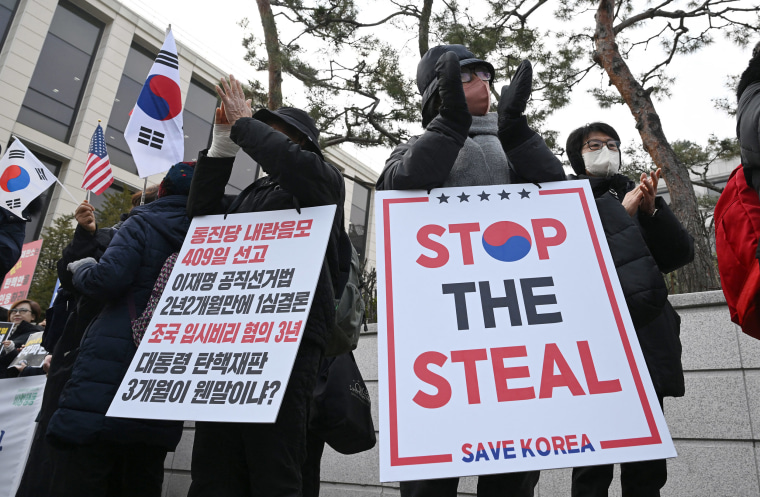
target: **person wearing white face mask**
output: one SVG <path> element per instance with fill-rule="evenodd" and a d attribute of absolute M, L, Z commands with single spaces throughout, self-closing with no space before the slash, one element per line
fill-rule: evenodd
<path fill-rule="evenodd" d="M 691 262 L 694 255 L 692 238 L 674 215 L 664 200 L 656 195 L 660 170 L 640 176 L 639 184 L 619 173 L 621 163 L 620 138 L 614 128 L 605 123 L 595 122 L 576 129 L 569 135 L 565 150 L 575 174 L 567 179 L 589 180 L 602 225 L 626 302 L 660 405 L 666 396 L 680 397 L 685 394 L 684 377 L 681 361 L 680 318 L 667 300 L 668 290 L 662 274 L 673 271 Z M 667 480 L 666 460 L 621 463 L 622 497 L 657 497 Z M 606 497 L 613 477 L 613 465 L 573 468 L 571 497 Z M 540 167 L 515 155 L 508 155 L 516 173 L 537 182 L 556 181 L 563 167 L 547 162 Z"/>
<path fill-rule="evenodd" d="M 656 195 L 660 169 L 648 174 L 642 174 L 638 184 L 619 173 L 621 161 L 620 139 L 613 127 L 596 121 L 575 130 L 567 137 L 566 152 L 578 179 L 587 179 L 591 186 L 608 243 L 648 369 L 661 405 L 665 396 L 683 396 L 685 392 L 681 360 L 680 319 L 667 300 L 667 289 L 662 274 L 672 271 L 693 260 L 693 240 L 671 211 L 664 200 Z M 622 496 L 658 496 L 667 479 L 666 460 L 656 460 L 621 464 Z M 606 497 L 614 473 L 612 464 L 573 469 L 571 497 Z"/>

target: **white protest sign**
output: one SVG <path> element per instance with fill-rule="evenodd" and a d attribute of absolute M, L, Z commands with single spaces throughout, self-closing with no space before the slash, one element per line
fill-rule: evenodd
<path fill-rule="evenodd" d="M 107 415 L 134 418 L 242 422 L 275 422 L 306 323 L 322 264 L 335 210 L 335 205 L 292 210 L 198 217 L 194 219 L 152 319 Z"/>
<path fill-rule="evenodd" d="M 29 377 L 13 378 L 0 380 L 0 447 L 0 497 L 11 497 L 15 496 L 25 465 L 36 425 L 35 421 L 41 405 L 46 378 L 43 374 Z"/>
<path fill-rule="evenodd" d="M 499 473 L 674 457 L 676 453 L 648 373 L 616 274 L 588 182 L 575 181 L 536 185 L 515 185 L 445 188 L 431 191 L 377 192 L 380 433 L 380 480 L 384 482 Z"/>

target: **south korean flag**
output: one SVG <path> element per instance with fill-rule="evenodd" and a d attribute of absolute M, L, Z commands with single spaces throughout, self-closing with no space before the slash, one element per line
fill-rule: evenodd
<path fill-rule="evenodd" d="M 23 218 L 22 211 L 36 198 L 40 195 L 55 182 L 56 178 L 17 138 L 12 143 L 0 161 L 0 206 Z"/>
<path fill-rule="evenodd" d="M 157 56 L 140 93 L 124 133 L 125 138 L 135 161 L 139 176 L 143 178 L 167 171 L 172 165 L 183 160 L 184 152 L 184 140 L 182 106 L 179 71 L 179 61 L 173 34 L 169 29 L 162 47 Z"/>

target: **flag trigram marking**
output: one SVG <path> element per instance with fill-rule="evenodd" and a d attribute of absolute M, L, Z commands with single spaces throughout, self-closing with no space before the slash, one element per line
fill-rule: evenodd
<path fill-rule="evenodd" d="M 178 59 L 177 55 L 171 53 L 171 52 L 160 50 L 154 62 L 168 66 L 175 69 L 178 69 Z"/>
<path fill-rule="evenodd" d="M 139 136 L 137 141 L 141 144 L 155 148 L 160 150 L 162 148 L 165 135 L 166 134 L 141 126 Z"/>

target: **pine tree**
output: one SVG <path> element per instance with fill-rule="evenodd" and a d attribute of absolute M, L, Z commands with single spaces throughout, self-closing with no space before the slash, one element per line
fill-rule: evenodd
<path fill-rule="evenodd" d="M 132 192 L 124 188 L 121 192 L 108 192 L 104 194 L 104 201 L 100 208 L 96 209 L 95 214 L 96 220 L 99 228 L 111 227 L 119 222 L 121 214 L 129 211 L 132 208 L 131 199 Z"/>

